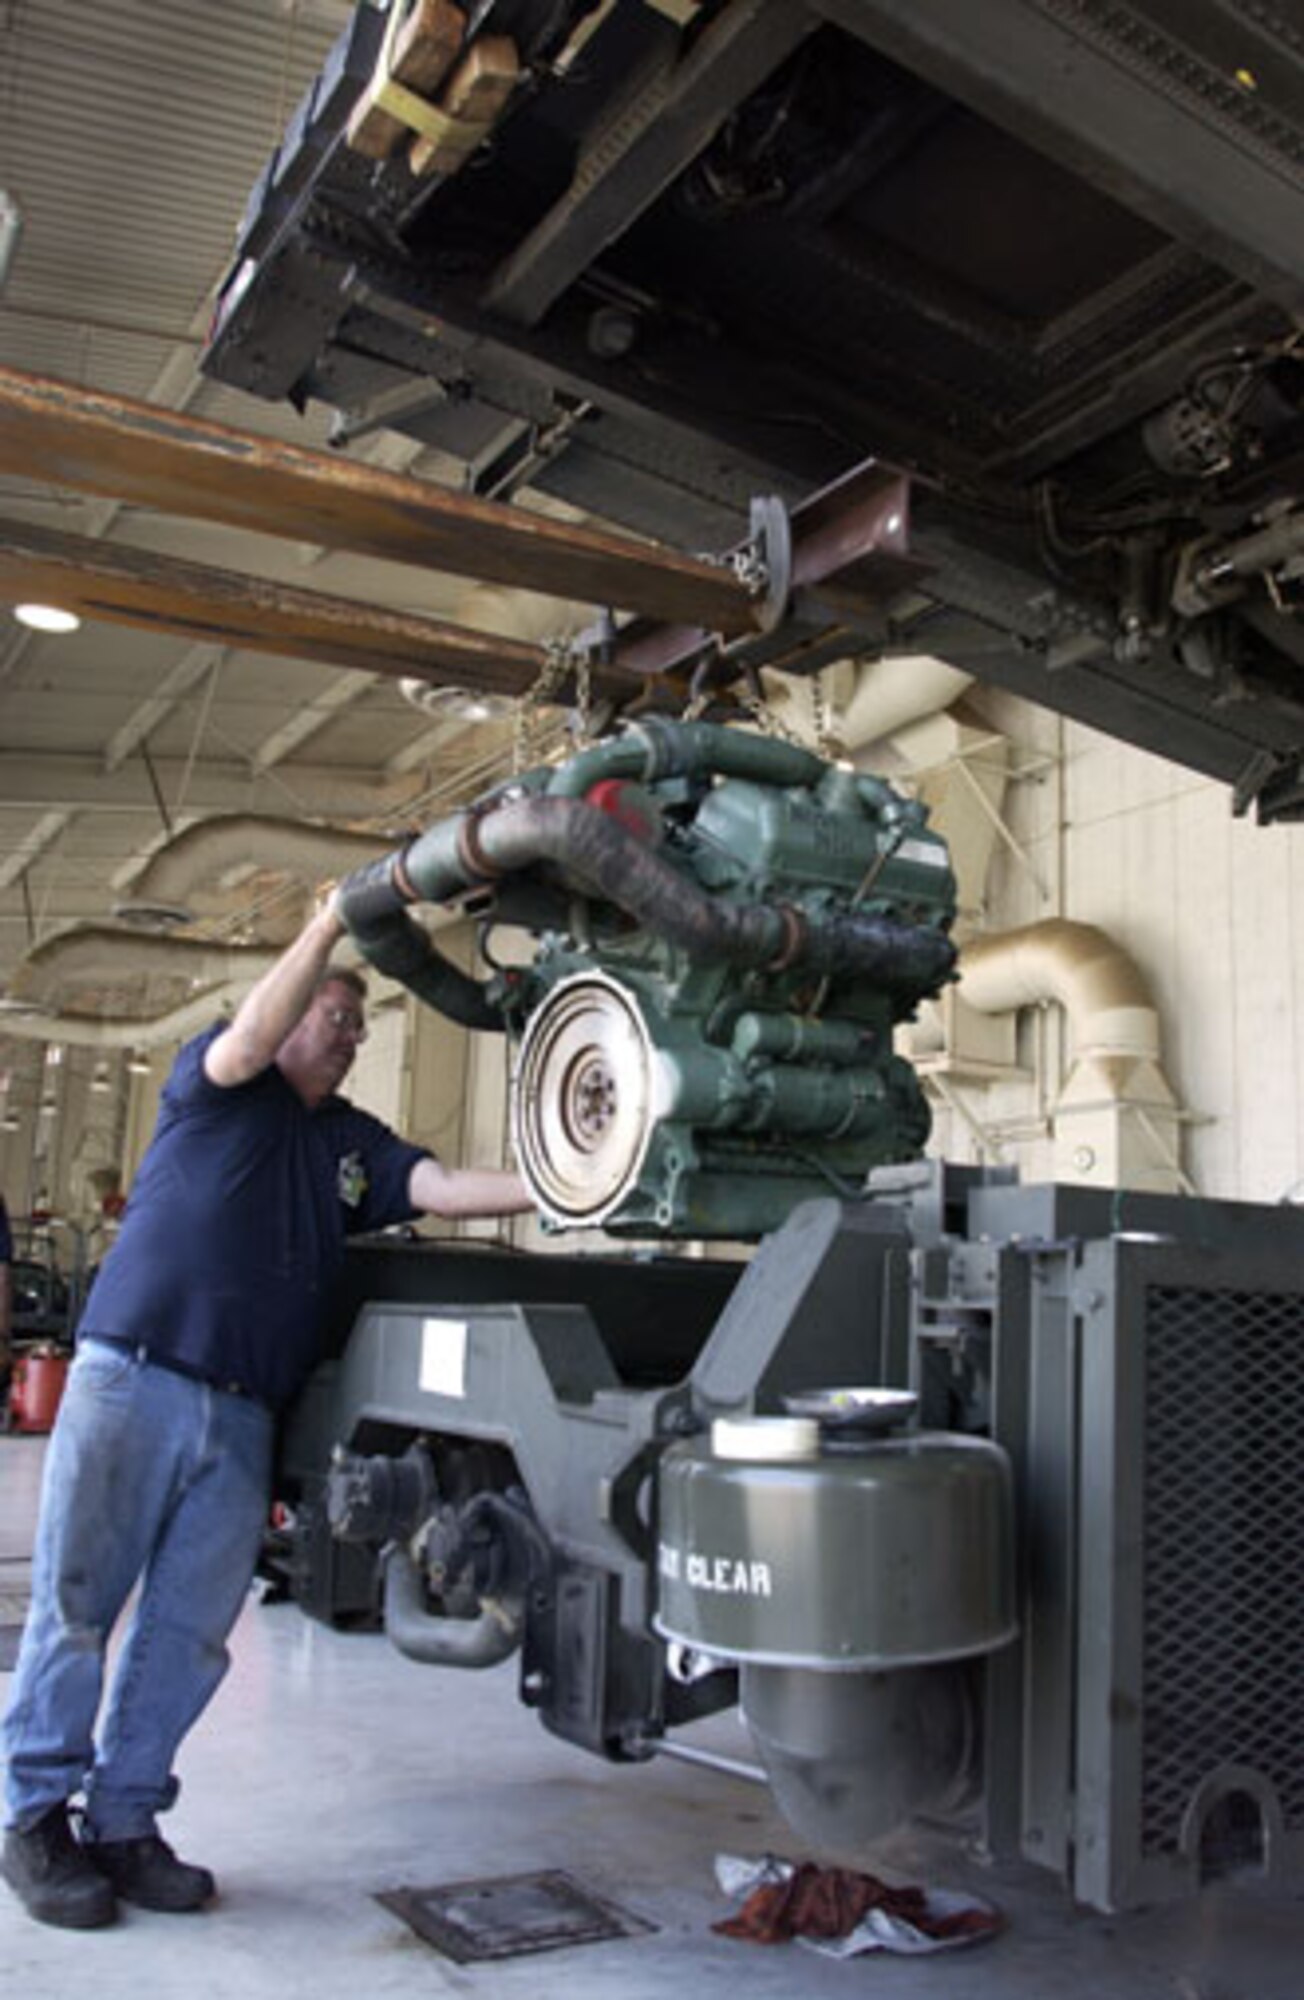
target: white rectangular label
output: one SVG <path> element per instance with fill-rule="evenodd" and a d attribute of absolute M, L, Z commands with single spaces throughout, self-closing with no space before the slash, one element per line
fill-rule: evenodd
<path fill-rule="evenodd" d="M 467 1322 L 431 1317 L 423 1320 L 421 1345 L 419 1385 L 423 1391 L 461 1398 L 466 1394 L 466 1366 Z"/>
<path fill-rule="evenodd" d="M 907 836 L 895 851 L 895 855 L 901 859 L 940 868 L 948 865 L 947 851 L 940 842 L 927 842 Z"/>

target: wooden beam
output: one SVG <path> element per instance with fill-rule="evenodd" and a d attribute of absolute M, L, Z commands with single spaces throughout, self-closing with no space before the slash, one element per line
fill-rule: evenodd
<path fill-rule="evenodd" d="M 195 564 L 135 548 L 0 520 L 0 601 L 54 603 L 88 619 L 133 625 L 329 665 L 507 694 L 520 694 L 533 684 L 548 659 L 542 646 L 284 584 Z M 626 694 L 636 684 L 622 678 Z"/>
<path fill-rule="evenodd" d="M 375 161 L 388 158 L 411 132 L 402 120 L 383 107 L 385 87 L 391 80 L 428 99 L 443 79 L 462 46 L 466 23 L 464 11 L 449 0 L 417 0 L 405 20 L 392 15 L 390 27 L 398 29 L 390 51 L 388 35 L 381 54 L 389 56 L 387 73 L 375 76 L 350 116 L 345 139 L 349 149 Z"/>
<path fill-rule="evenodd" d="M 439 486 L 70 383 L 0 368 L 0 470 L 180 515 L 218 521 L 242 528 L 660 618 L 688 621 L 733 637 L 757 628 L 757 617 L 746 588 L 732 570 L 594 527 L 566 524 L 513 507 L 448 492 Z"/>

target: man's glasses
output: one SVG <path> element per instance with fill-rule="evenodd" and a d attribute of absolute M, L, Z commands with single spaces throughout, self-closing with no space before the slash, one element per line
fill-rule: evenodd
<path fill-rule="evenodd" d="M 327 1006 L 322 1011 L 325 1019 L 335 1030 L 348 1033 L 357 1044 L 366 1040 L 368 1031 L 366 1023 L 362 1016 L 346 1008 Z"/>

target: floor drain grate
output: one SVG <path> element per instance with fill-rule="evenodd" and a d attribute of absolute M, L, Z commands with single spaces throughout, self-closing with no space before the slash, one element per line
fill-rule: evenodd
<path fill-rule="evenodd" d="M 544 1871 L 524 1875 L 464 1881 L 422 1889 L 402 1888 L 377 1894 L 376 1900 L 410 1926 L 421 1937 L 458 1963 L 497 1959 L 646 1933 L 656 1927 L 583 1889 L 562 1871 Z"/>

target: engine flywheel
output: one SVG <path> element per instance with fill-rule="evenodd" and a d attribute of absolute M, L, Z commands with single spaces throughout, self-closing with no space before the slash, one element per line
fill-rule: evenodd
<path fill-rule="evenodd" d="M 560 982 L 531 1018 L 520 1046 L 512 1097 L 513 1136 L 518 1164 L 536 1201 L 551 1219 L 569 1224 L 598 1225 L 617 1208 L 640 1174 L 653 1126 L 654 1051 L 639 1009 L 627 989 L 606 975 L 585 973 Z"/>

